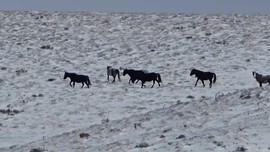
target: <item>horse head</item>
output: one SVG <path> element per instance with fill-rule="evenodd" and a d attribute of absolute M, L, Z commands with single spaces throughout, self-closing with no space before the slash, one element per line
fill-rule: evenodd
<path fill-rule="evenodd" d="M 194 75 L 196 70 L 194 69 L 192 69 L 190 75 L 190 76 Z"/>
<path fill-rule="evenodd" d="M 107 66 L 107 70 L 112 68 L 112 66 Z"/>
<path fill-rule="evenodd" d="M 261 74 L 257 73 L 254 71 L 252 71 L 253 77 L 255 78 L 259 78 L 257 77 L 263 76 Z"/>
<path fill-rule="evenodd" d="M 68 73 L 66 72 L 65 71 L 64 78 L 65 79 L 68 77 Z"/>
<path fill-rule="evenodd" d="M 124 77 L 127 73 L 127 69 L 124 69 L 123 74 Z"/>

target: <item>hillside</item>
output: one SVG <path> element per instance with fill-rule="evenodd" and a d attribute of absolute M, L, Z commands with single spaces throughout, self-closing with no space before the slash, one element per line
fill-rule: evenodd
<path fill-rule="evenodd" d="M 261 89 L 252 75 L 252 70 L 264 75 L 269 74 L 269 51 L 270 17 L 262 15 L 221 15 L 175 14 L 85 13 L 30 12 L 0 12 L 0 69 L 0 93 L 1 97 L 0 108 L 0 151 L 28 151 L 38 148 L 50 151 L 190 151 L 269 151 L 270 145 L 266 142 L 270 139 L 269 128 L 269 86 L 265 83 Z M 141 69 L 161 74 L 163 82 L 161 87 L 155 86 L 151 89 L 152 82 L 146 83 L 146 88 L 141 89 L 139 84 L 128 84 L 129 76 L 121 76 L 122 81 L 114 83 L 107 82 L 106 66 L 118 67 L 122 73 L 123 68 Z M 197 78 L 189 75 L 192 68 L 196 68 L 205 71 L 211 71 L 217 73 L 217 82 L 209 89 L 207 80 L 204 88 L 200 81 L 197 87 L 193 87 Z M 89 88 L 80 88 L 81 84 L 76 83 L 75 88 L 69 87 L 69 79 L 64 80 L 63 76 L 65 71 L 88 75 L 92 84 Z M 89 138 L 80 138 L 79 133 L 89 133 Z"/>

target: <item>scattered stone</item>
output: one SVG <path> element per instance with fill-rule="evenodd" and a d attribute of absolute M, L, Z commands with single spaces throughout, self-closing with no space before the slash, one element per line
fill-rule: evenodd
<path fill-rule="evenodd" d="M 23 73 L 25 73 L 29 72 L 25 69 L 19 69 L 21 70 L 17 70 L 15 71 L 17 75 L 19 75 Z"/>
<path fill-rule="evenodd" d="M 225 40 L 220 40 L 222 41 L 216 41 L 216 44 L 220 44 L 225 45 L 229 43 Z"/>
<path fill-rule="evenodd" d="M 52 50 L 55 49 L 51 46 L 49 45 L 48 45 L 41 46 L 41 49 L 48 49 Z"/>
<path fill-rule="evenodd" d="M 235 152 L 246 152 L 247 150 L 248 149 L 243 147 L 243 146 L 241 147 L 237 147 Z"/>
<path fill-rule="evenodd" d="M 173 27 L 172 30 L 183 30 L 185 28 L 181 26 L 182 27 Z"/>
<path fill-rule="evenodd" d="M 187 98 L 192 99 L 194 99 L 196 97 L 189 95 L 188 94 Z"/>
<path fill-rule="evenodd" d="M 50 81 L 55 81 L 57 79 L 51 78 L 46 81 L 52 82 Z"/>
<path fill-rule="evenodd" d="M 213 143 L 217 146 L 224 147 L 225 148 L 226 147 L 223 142 L 213 141 Z"/>
<path fill-rule="evenodd" d="M 121 132 L 121 130 L 116 128 L 112 128 L 114 129 L 110 129 L 110 132 L 114 133 Z"/>
<path fill-rule="evenodd" d="M 163 130 L 163 134 L 164 133 L 168 132 L 172 130 L 172 128 L 168 128 L 168 129 Z"/>
<path fill-rule="evenodd" d="M 212 33 L 208 32 L 206 32 L 205 35 L 208 36 L 212 35 Z"/>
<path fill-rule="evenodd" d="M 187 36 L 186 39 L 188 39 L 188 40 L 193 38 L 191 37 L 193 36 Z"/>
<path fill-rule="evenodd" d="M 135 148 L 145 148 L 149 147 L 149 144 L 145 142 L 141 143 L 135 146 Z"/>
<path fill-rule="evenodd" d="M 251 95 L 249 94 L 241 94 L 240 97 L 242 99 L 250 99 L 251 97 Z"/>
<path fill-rule="evenodd" d="M 80 133 L 79 136 L 81 138 L 89 138 L 90 135 L 87 133 Z"/>
<path fill-rule="evenodd" d="M 36 19 L 36 20 L 44 18 L 42 17 L 44 16 L 40 15 L 34 19 Z"/>
<path fill-rule="evenodd" d="M 177 104 L 181 104 L 182 103 L 180 99 L 179 101 L 178 99 Z"/>
<path fill-rule="evenodd" d="M 44 152 L 46 150 L 43 148 L 33 148 L 35 149 L 31 149 L 30 152 Z"/>
<path fill-rule="evenodd" d="M 136 130 L 138 128 L 136 127 L 141 127 L 141 123 L 134 123 L 134 125 L 133 125 Z"/>
<path fill-rule="evenodd" d="M 102 119 L 102 124 L 107 123 L 110 121 L 108 118 L 106 119 Z"/>
<path fill-rule="evenodd" d="M 167 136 L 163 135 L 158 136 L 161 138 L 165 138 Z"/>
<path fill-rule="evenodd" d="M 185 138 L 185 135 L 180 135 L 175 139 L 181 139 Z"/>
<path fill-rule="evenodd" d="M 44 97 L 44 95 L 42 94 L 37 94 L 39 95 L 34 94 L 34 95 L 31 96 L 35 98 L 38 97 Z"/>
<path fill-rule="evenodd" d="M 9 109 L 0 109 L 0 113 L 10 115 L 14 115 L 19 113 L 23 111 Z"/>
<path fill-rule="evenodd" d="M 7 68 L 5 67 L 1 67 L 1 70 L 7 70 Z"/>

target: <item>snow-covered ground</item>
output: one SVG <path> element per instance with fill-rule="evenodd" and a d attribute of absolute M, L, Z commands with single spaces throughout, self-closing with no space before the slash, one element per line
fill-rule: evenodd
<path fill-rule="evenodd" d="M 252 70 L 265 75 L 270 73 L 270 40 L 270 16 L 258 15 L 220 15 L 170 14 L 91 13 L 7 12 L 1 11 L 0 16 L 0 113 L 0 151 L 51 151 L 55 152 L 100 151 L 177 151 L 181 152 L 198 151 L 232 152 L 237 151 L 270 151 L 270 127 L 269 123 L 270 109 L 270 87 L 265 83 L 261 89 L 252 75 Z M 146 88 L 141 89 L 139 84 L 128 84 L 129 76 L 121 77 L 122 81 L 114 83 L 107 82 L 106 68 L 108 65 L 121 69 L 122 73 L 124 68 L 141 69 L 161 74 L 163 83 L 159 88 L 157 84 L 151 89 L 152 82 L 146 83 Z M 191 68 L 195 68 L 205 71 L 215 72 L 217 76 L 217 82 L 209 89 L 207 80 L 204 88 L 200 81 L 197 87 L 193 87 L 197 78 L 189 76 Z M 69 87 L 69 79 L 64 80 L 63 76 L 65 71 L 88 75 L 92 84 L 89 88 L 80 88 L 81 84 L 76 83 L 75 88 Z M 88 138 L 80 138 L 81 133 L 89 134 Z"/>

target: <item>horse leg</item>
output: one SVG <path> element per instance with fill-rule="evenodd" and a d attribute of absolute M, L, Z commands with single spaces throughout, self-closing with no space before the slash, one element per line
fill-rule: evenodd
<path fill-rule="evenodd" d="M 202 80 L 200 81 L 203 83 L 203 87 L 205 87 L 204 81 Z"/>
<path fill-rule="evenodd" d="M 120 73 L 118 73 L 118 77 L 120 83 L 121 82 Z"/>
<path fill-rule="evenodd" d="M 157 81 L 156 79 L 156 81 L 160 87 L 160 85 L 159 81 Z"/>
<path fill-rule="evenodd" d="M 155 84 L 155 80 L 153 80 L 153 84 L 151 88 L 153 88 L 154 84 Z"/>
<path fill-rule="evenodd" d="M 87 81 L 85 82 L 88 88 L 89 88 L 90 82 L 91 81 Z"/>
<path fill-rule="evenodd" d="M 199 80 L 200 79 L 197 79 L 195 84 L 195 88 L 196 87 Z"/>
<path fill-rule="evenodd" d="M 145 81 L 141 81 L 142 83 L 141 84 L 141 88 L 145 87 L 144 82 L 145 84 Z"/>
<path fill-rule="evenodd" d="M 84 84 L 84 82 L 82 82 L 82 84 L 81 88 L 83 88 Z"/>
<path fill-rule="evenodd" d="M 259 85 L 260 83 L 260 87 L 262 87 L 262 83 L 260 81 Z"/>
<path fill-rule="evenodd" d="M 75 86 L 75 81 L 73 81 L 73 89 Z"/>
<path fill-rule="evenodd" d="M 72 81 L 69 82 L 71 83 L 69 83 L 72 88 L 72 83 L 71 85 Z"/>
<path fill-rule="evenodd" d="M 109 75 L 107 73 L 107 81 L 109 81 Z"/>
<path fill-rule="evenodd" d="M 115 76 L 113 76 L 113 80 L 112 83 L 116 82 L 115 81 Z"/>
<path fill-rule="evenodd" d="M 156 80 L 159 86 L 160 86 L 160 82 Z"/>
<path fill-rule="evenodd" d="M 212 81 L 213 80 L 209 79 L 210 83 L 209 86 L 211 89 L 212 85 Z"/>

